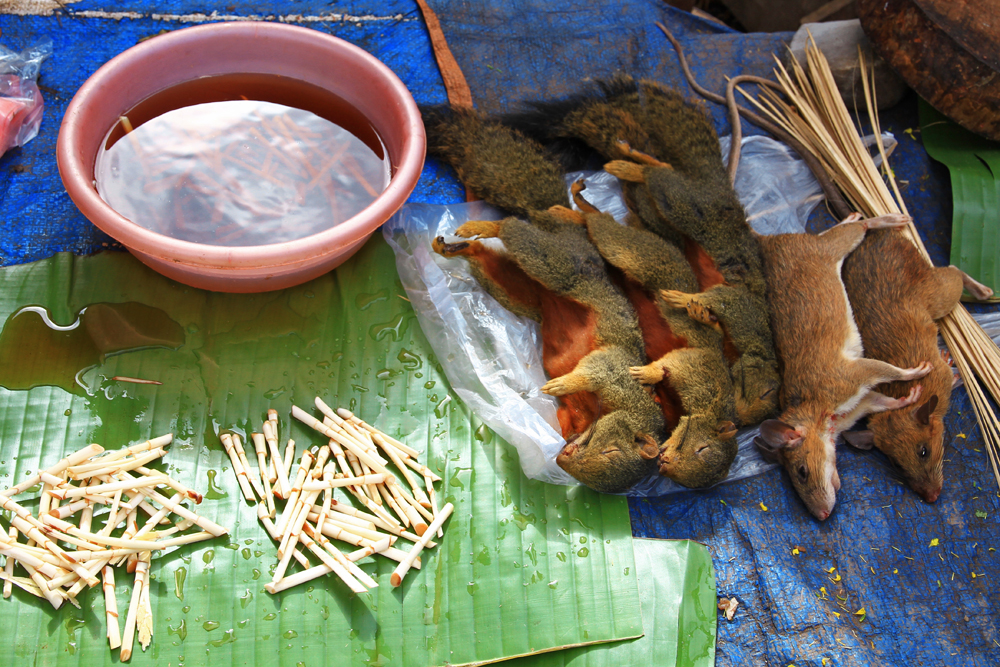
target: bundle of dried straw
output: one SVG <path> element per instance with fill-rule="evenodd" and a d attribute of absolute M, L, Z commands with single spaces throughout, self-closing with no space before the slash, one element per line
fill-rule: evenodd
<path fill-rule="evenodd" d="M 856 210 L 870 217 L 893 213 L 908 213 L 888 161 L 875 108 L 874 90 L 862 56 L 861 66 L 867 111 L 882 161 L 882 174 L 875 165 L 870 150 L 864 143 L 839 93 L 826 58 L 813 42 L 807 47 L 805 67 L 792 58 L 791 72 L 779 62 L 774 71 L 782 92 L 766 87 L 757 100 L 740 91 L 763 113 L 816 156 L 826 171 Z M 966 385 L 985 439 L 994 475 L 1000 485 L 1000 424 L 980 382 L 987 388 L 995 401 L 1000 400 L 1000 350 L 963 306 L 959 305 L 939 323 L 943 337 Z M 912 221 L 907 227 L 908 235 L 927 261 L 931 260 Z"/>

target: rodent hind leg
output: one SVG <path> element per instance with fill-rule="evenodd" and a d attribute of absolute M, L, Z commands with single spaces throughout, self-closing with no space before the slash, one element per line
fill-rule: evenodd
<path fill-rule="evenodd" d="M 913 220 L 909 215 L 898 213 L 891 213 L 863 220 L 866 231 L 882 229 L 902 227 Z"/>
<path fill-rule="evenodd" d="M 514 219 L 507 219 L 501 228 L 499 237 L 504 244 L 508 255 L 530 276 L 558 294 L 566 295 L 584 282 L 591 280 L 596 272 L 603 270 L 603 263 L 595 248 L 587 241 L 585 230 L 575 225 L 554 222 L 551 231 L 542 228 L 534 222 L 529 223 Z M 553 217 L 546 212 L 545 218 Z"/>
<path fill-rule="evenodd" d="M 968 274 L 964 272 L 953 265 L 948 268 L 961 272 L 963 286 L 966 291 L 976 299 L 981 301 L 986 300 L 994 296 L 994 290 L 988 286 L 977 281 Z"/>
<path fill-rule="evenodd" d="M 955 267 L 931 268 L 915 286 L 931 319 L 938 320 L 950 313 L 959 302 L 962 294 L 965 274 Z"/>
<path fill-rule="evenodd" d="M 633 148 L 626 141 L 622 140 L 618 142 L 618 148 L 623 156 L 639 164 L 649 166 L 657 167 L 672 168 L 670 164 L 663 162 L 652 156 L 646 153 Z"/>
<path fill-rule="evenodd" d="M 917 403 L 922 393 L 922 386 L 918 384 L 912 387 L 908 394 L 901 398 L 893 398 L 875 391 L 869 391 L 849 413 L 838 416 L 838 426 L 844 430 L 848 429 L 864 416 L 871 414 L 900 409 Z"/>
<path fill-rule="evenodd" d="M 922 362 L 916 367 L 905 369 L 900 368 L 886 362 L 874 359 L 862 358 L 854 361 L 851 366 L 851 373 L 858 386 L 866 386 L 870 387 L 887 382 L 916 380 L 925 376 L 933 369 L 931 362 L 927 361 Z"/>
<path fill-rule="evenodd" d="M 912 219 L 908 216 L 901 214 L 889 214 L 873 218 L 861 219 L 860 214 L 855 213 L 849 216 L 839 223 L 817 235 L 819 246 L 829 256 L 835 260 L 840 260 L 852 252 L 861 242 L 869 230 L 903 227 Z"/>

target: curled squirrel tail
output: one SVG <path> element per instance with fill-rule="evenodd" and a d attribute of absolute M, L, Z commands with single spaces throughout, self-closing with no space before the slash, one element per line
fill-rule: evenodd
<path fill-rule="evenodd" d="M 728 179 L 722 160 L 718 136 L 706 111 L 700 104 L 688 100 L 676 91 L 655 82 L 645 80 L 640 83 L 636 101 L 641 111 L 636 113 L 650 138 L 651 153 L 684 174 L 698 179 Z"/>
<path fill-rule="evenodd" d="M 511 128 L 483 117 L 473 110 L 452 110 L 430 109 L 423 112 L 429 153 L 446 161 L 455 168 L 462 182 L 476 195 L 488 203 L 516 215 L 525 216 L 529 211 L 544 210 L 557 205 L 570 206 L 560 167 L 549 156 L 542 145 Z"/>

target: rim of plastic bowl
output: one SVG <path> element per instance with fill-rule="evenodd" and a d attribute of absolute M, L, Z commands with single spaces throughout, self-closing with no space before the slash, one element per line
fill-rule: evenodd
<path fill-rule="evenodd" d="M 419 111 L 408 89 L 386 65 L 364 50 L 337 37 L 306 28 L 279 23 L 242 21 L 189 27 L 160 36 L 130 48 L 105 63 L 82 85 L 68 106 L 57 138 L 57 162 L 61 178 L 71 199 L 93 224 L 128 248 L 170 261 L 194 266 L 243 268 L 280 266 L 309 261 L 370 235 L 405 203 L 420 177 L 425 156 L 425 131 Z M 196 44 L 206 38 L 218 39 L 221 35 L 234 40 L 261 37 L 294 40 L 297 46 L 321 49 L 333 48 L 362 63 L 390 89 L 393 98 L 383 101 L 401 106 L 404 119 L 402 147 L 392 165 L 395 170 L 386 189 L 367 207 L 351 218 L 329 229 L 295 240 L 256 246 L 219 246 L 181 240 L 146 229 L 121 215 L 102 199 L 94 186 L 94 155 L 85 155 L 81 145 L 87 133 L 83 125 L 94 117 L 108 115 L 88 107 L 104 87 L 118 85 L 121 79 L 159 54 L 183 44 Z M 153 93 L 147 93 L 131 101 L 118 113 L 123 113 Z M 105 134 L 113 123 L 104 129 Z"/>

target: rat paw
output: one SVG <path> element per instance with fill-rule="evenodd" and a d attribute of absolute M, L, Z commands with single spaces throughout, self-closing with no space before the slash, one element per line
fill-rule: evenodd
<path fill-rule="evenodd" d="M 994 296 L 994 290 L 987 286 L 977 281 L 966 273 L 962 271 L 963 286 L 966 291 L 975 299 L 982 301 L 987 300 Z M 951 268 L 957 268 L 953 264 Z"/>
<path fill-rule="evenodd" d="M 637 183 L 645 183 L 645 175 L 643 166 L 632 162 L 621 160 L 615 160 L 604 165 L 604 170 L 621 180 Z"/>
<path fill-rule="evenodd" d="M 676 309 L 686 309 L 689 302 L 694 296 L 675 290 L 665 290 L 660 290 L 659 294 L 666 304 Z"/>
<path fill-rule="evenodd" d="M 898 400 L 898 407 L 901 408 L 914 404 L 918 401 L 922 393 L 922 385 L 918 384 L 911 388 L 910 392 L 904 397 Z"/>
<path fill-rule="evenodd" d="M 468 254 L 472 244 L 469 242 L 446 243 L 443 236 L 438 236 L 432 242 L 432 249 L 437 253 L 445 257 L 453 257 L 464 254 Z"/>
<path fill-rule="evenodd" d="M 927 361 L 924 361 L 916 367 L 908 369 L 904 369 L 905 376 L 901 380 L 912 380 L 921 378 L 927 375 L 931 371 L 933 367 L 931 363 Z"/>
<path fill-rule="evenodd" d="M 580 211 L 573 210 L 561 205 L 557 205 L 549 208 L 548 213 L 562 222 L 582 226 L 586 226 L 586 216 Z"/>
<path fill-rule="evenodd" d="M 493 238 L 499 236 L 499 222 L 495 221 L 482 221 L 475 220 L 466 222 L 455 231 L 455 235 L 465 238 L 477 237 L 482 238 Z"/>
<path fill-rule="evenodd" d="M 589 213 L 599 213 L 600 211 L 588 201 L 582 194 L 586 187 L 582 178 L 574 182 L 571 186 L 570 190 L 573 201 L 576 205 L 580 212 Z M 577 224 L 585 224 L 585 217 L 576 212 L 580 219 Z"/>
<path fill-rule="evenodd" d="M 945 349 L 940 351 L 940 355 L 942 359 L 950 368 L 954 368 L 954 362 L 952 357 L 949 351 Z"/>
<path fill-rule="evenodd" d="M 718 318 L 711 312 L 710 308 L 699 300 L 697 295 L 689 294 L 673 290 L 661 290 L 660 295 L 667 304 L 674 308 L 685 310 L 690 318 L 707 326 L 718 327 Z"/>

